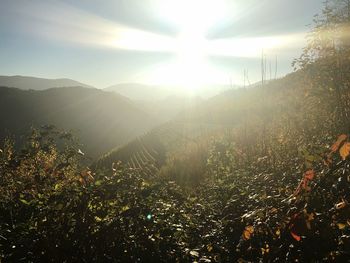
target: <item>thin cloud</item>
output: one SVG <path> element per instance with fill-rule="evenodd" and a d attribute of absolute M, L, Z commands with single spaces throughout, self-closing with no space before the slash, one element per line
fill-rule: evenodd
<path fill-rule="evenodd" d="M 43 2 L 35 1 L 23 1 L 23 4 L 17 5 L 15 11 L 22 19 L 22 24 L 28 32 L 50 40 L 89 46 L 151 52 L 162 52 L 177 53 L 179 48 L 182 44 L 178 38 L 159 34 L 130 27 L 95 15 L 78 9 L 58 1 Z M 204 47 L 200 46 L 207 55 L 235 57 L 259 57 L 262 49 L 287 49 L 292 45 L 302 46 L 304 42 L 304 33 L 298 33 L 296 34 L 270 36 L 255 38 L 230 38 L 205 40 Z"/>

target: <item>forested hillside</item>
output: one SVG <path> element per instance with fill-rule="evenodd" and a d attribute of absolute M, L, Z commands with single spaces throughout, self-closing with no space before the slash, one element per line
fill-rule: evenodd
<path fill-rule="evenodd" d="M 104 154 L 89 167 L 84 166 L 84 159 L 72 137 L 47 126 L 32 132 L 22 150 L 14 150 L 12 141 L 7 139 L 0 149 L 0 258 L 12 262 L 201 262 L 350 262 L 350 49 L 349 44 L 350 6 L 348 1 L 333 0 L 328 2 L 321 15 L 315 17 L 314 26 L 308 37 L 308 43 L 301 56 L 293 62 L 296 71 L 282 78 L 243 89 L 228 91 L 179 114 L 176 118 L 151 130 L 126 144 Z M 89 101 L 89 106 L 95 108 L 94 101 Z"/>
<path fill-rule="evenodd" d="M 28 134 L 31 127 L 37 128 L 43 125 L 54 125 L 66 131 L 70 131 L 79 138 L 80 145 L 81 150 L 89 156 L 94 158 L 115 147 L 126 143 L 137 136 L 142 134 L 157 124 L 156 120 L 142 111 L 129 100 L 120 95 L 99 90 L 80 87 L 55 88 L 42 91 L 25 91 L 17 89 L 4 87 L 0 87 L 0 140 L 2 141 L 8 136 L 17 137 L 19 146 L 21 143 L 21 136 Z"/>

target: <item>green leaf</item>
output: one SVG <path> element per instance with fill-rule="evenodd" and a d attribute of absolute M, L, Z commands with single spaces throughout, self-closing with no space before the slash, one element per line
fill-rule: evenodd
<path fill-rule="evenodd" d="M 124 205 L 121 209 L 121 212 L 124 212 L 130 209 L 130 208 L 127 204 L 125 207 Z"/>
<path fill-rule="evenodd" d="M 64 206 L 62 203 L 60 203 L 56 205 L 56 210 L 62 210 Z"/>
<path fill-rule="evenodd" d="M 95 186 L 99 186 L 102 185 L 103 180 L 102 182 L 102 180 L 98 180 L 95 182 Z"/>
<path fill-rule="evenodd" d="M 20 199 L 21 202 L 26 205 L 30 205 L 30 201 L 29 203 L 28 201 L 24 199 Z"/>

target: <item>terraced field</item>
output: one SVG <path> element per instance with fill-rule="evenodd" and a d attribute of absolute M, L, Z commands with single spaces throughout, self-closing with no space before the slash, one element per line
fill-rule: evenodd
<path fill-rule="evenodd" d="M 130 142 L 124 146 L 116 149 L 102 156 L 93 166 L 94 169 L 112 169 L 114 163 L 120 162 L 130 168 L 139 169 L 146 177 L 151 177 L 158 173 L 161 167 L 165 164 L 167 156 L 181 147 L 189 143 L 196 143 L 199 138 L 207 137 L 214 132 L 227 128 L 221 125 L 211 124 L 175 122 L 170 122 L 154 129 L 148 133 Z"/>
<path fill-rule="evenodd" d="M 119 161 L 123 164 L 130 168 L 136 169 L 140 169 L 145 176 L 150 177 L 157 173 L 165 159 L 163 146 L 156 137 L 146 134 L 146 135 L 136 139 L 130 142 L 124 146 L 120 148 L 118 148 L 103 156 L 93 165 L 94 168 L 101 169 L 113 169 L 113 164 Z"/>

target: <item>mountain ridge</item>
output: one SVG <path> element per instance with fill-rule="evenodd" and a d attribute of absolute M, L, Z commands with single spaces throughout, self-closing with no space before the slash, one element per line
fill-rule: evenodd
<path fill-rule="evenodd" d="M 0 86 L 18 88 L 24 90 L 43 90 L 51 88 L 64 87 L 69 87 L 80 86 L 86 88 L 94 88 L 94 87 L 72 79 L 66 78 L 60 78 L 54 79 L 35 77 L 31 76 L 15 75 L 10 76 L 0 75 Z"/>
<path fill-rule="evenodd" d="M 69 131 L 81 138 L 82 148 L 90 157 L 95 157 L 119 145 L 122 145 L 144 133 L 154 126 L 158 124 L 158 120 L 138 108 L 134 103 L 120 95 L 96 89 L 89 89 L 82 87 L 72 87 L 54 88 L 40 91 L 30 90 L 23 90 L 16 88 L 0 87 L 0 140 L 4 140 L 8 134 L 18 136 L 25 131 L 29 131 L 32 126 L 38 127 L 46 124 L 54 125 L 62 129 Z"/>

